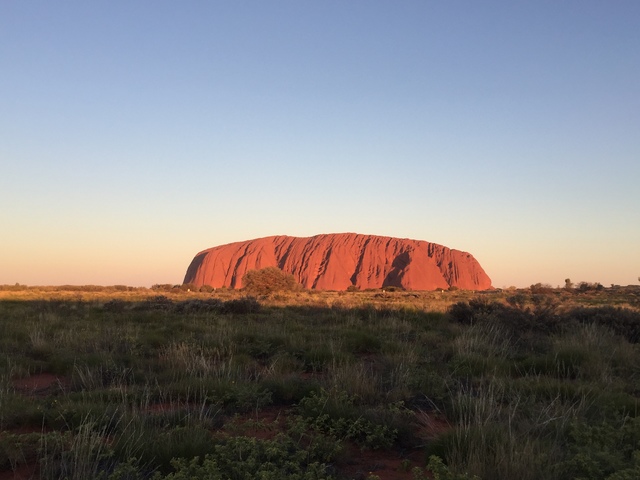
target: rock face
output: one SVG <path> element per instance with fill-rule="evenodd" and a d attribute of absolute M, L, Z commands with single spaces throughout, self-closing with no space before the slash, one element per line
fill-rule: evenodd
<path fill-rule="evenodd" d="M 471 254 L 424 241 L 349 233 L 319 235 L 305 238 L 285 236 L 274 236 L 217 246 L 198 253 L 189 266 L 183 282 L 203 286 L 241 288 L 242 277 L 247 271 L 274 266 L 293 275 L 298 282 L 308 289 L 333 290 L 344 290 L 353 285 L 361 289 L 393 286 L 411 290 L 425 290 L 446 289 L 452 286 L 468 290 L 483 290 L 492 288 L 490 279 L 479 264 Z"/>

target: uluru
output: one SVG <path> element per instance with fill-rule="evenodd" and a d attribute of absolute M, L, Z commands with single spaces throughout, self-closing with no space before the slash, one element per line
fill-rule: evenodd
<path fill-rule="evenodd" d="M 471 254 L 426 241 L 351 233 L 323 234 L 310 237 L 273 236 L 221 245 L 199 252 L 193 259 L 186 272 L 184 283 L 199 286 L 242 288 L 242 278 L 247 271 L 271 267 L 276 267 L 294 276 L 297 282 L 307 289 L 329 290 L 345 290 L 352 285 L 360 289 L 394 287 L 410 290 L 433 290 L 454 287 L 467 290 L 484 290 L 493 288 L 490 279 L 478 262 Z"/>

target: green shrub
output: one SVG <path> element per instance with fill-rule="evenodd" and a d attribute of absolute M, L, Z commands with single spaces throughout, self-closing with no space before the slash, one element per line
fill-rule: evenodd
<path fill-rule="evenodd" d="M 222 312 L 230 314 L 238 314 L 240 315 L 257 313 L 260 309 L 260 305 L 256 298 L 249 296 L 238 299 L 234 299 L 224 302 Z"/>
<path fill-rule="evenodd" d="M 430 455 L 427 467 L 427 471 L 431 472 L 431 476 L 427 476 L 421 468 L 415 467 L 412 471 L 413 480 L 426 480 L 430 478 L 434 480 L 481 480 L 476 476 L 470 476 L 467 474 L 457 474 L 451 471 L 447 465 L 445 465 L 440 457 L 435 455 Z"/>
<path fill-rule="evenodd" d="M 640 312 L 624 308 L 608 306 L 587 308 L 581 307 L 573 309 L 566 313 L 563 318 L 566 322 L 574 321 L 583 324 L 589 324 L 593 323 L 610 328 L 615 334 L 623 336 L 631 343 L 640 343 Z"/>
<path fill-rule="evenodd" d="M 305 349 L 296 353 L 303 363 L 306 372 L 322 372 L 326 371 L 335 359 L 336 352 L 332 351 L 329 345 L 323 344 L 319 345 L 312 345 Z"/>
<path fill-rule="evenodd" d="M 234 479 L 243 480 L 257 479 L 270 480 L 328 480 L 333 477 L 329 474 L 326 466 L 307 450 L 302 449 L 288 436 L 281 435 L 274 440 L 261 440 L 245 437 L 232 437 L 216 445 L 212 453 L 205 455 L 203 459 L 197 458 L 177 458 L 171 462 L 175 471 L 164 477 L 156 475 L 154 480 L 188 480 L 197 479 L 220 480 Z"/>
<path fill-rule="evenodd" d="M 17 469 L 21 465 L 32 463 L 37 459 L 40 452 L 41 438 L 41 434 L 37 433 L 19 434 L 4 432 L 0 435 L 0 472 L 4 472 Z"/>
<path fill-rule="evenodd" d="M 480 297 L 480 298 L 473 299 L 468 302 L 459 302 L 454 304 L 449 307 L 448 312 L 449 316 L 455 321 L 464 325 L 471 325 L 481 320 L 499 310 L 503 309 L 504 305 Z"/>
<path fill-rule="evenodd" d="M 613 422 L 605 422 L 595 425 L 591 425 L 576 422 L 572 424 L 569 434 L 571 456 L 559 466 L 564 478 L 603 480 L 634 478 L 640 478 L 631 474 L 640 474 L 640 418 L 623 417 Z"/>
<path fill-rule="evenodd" d="M 346 332 L 344 336 L 345 346 L 349 352 L 359 354 L 371 354 L 380 352 L 382 346 L 382 342 L 378 336 L 366 331 L 360 330 L 352 330 Z"/>
<path fill-rule="evenodd" d="M 602 291 L 604 288 L 604 286 L 598 282 L 591 283 L 589 282 L 581 281 L 583 282 L 579 282 L 577 286 L 577 290 L 581 293 L 582 293 L 593 291 Z"/>
<path fill-rule="evenodd" d="M 212 313 L 210 312 L 217 313 L 224 310 L 224 302 L 217 299 L 191 299 L 176 303 L 173 307 L 174 312 L 179 313 Z"/>
<path fill-rule="evenodd" d="M 290 405 L 298 402 L 320 389 L 318 382 L 311 379 L 304 379 L 297 375 L 286 375 L 264 380 L 260 383 L 267 391 L 271 393 L 274 404 Z"/>
<path fill-rule="evenodd" d="M 367 410 L 355 405 L 355 399 L 345 392 L 327 391 L 323 389 L 318 393 L 314 392 L 309 396 L 302 399 L 299 404 L 299 409 L 306 421 L 308 426 L 322 433 L 344 440 L 352 440 L 364 447 L 374 449 L 391 447 L 397 439 L 398 430 L 386 424 L 389 419 L 381 415 L 374 409 Z"/>
<path fill-rule="evenodd" d="M 287 347 L 288 339 L 284 336 L 239 332 L 233 336 L 233 341 L 238 347 L 238 352 L 247 354 L 256 359 L 265 360 L 273 356 Z"/>
<path fill-rule="evenodd" d="M 248 292 L 255 295 L 266 295 L 274 292 L 293 291 L 299 288 L 294 276 L 286 273 L 276 267 L 268 267 L 258 270 L 249 270 L 242 278 L 242 286 Z"/>
<path fill-rule="evenodd" d="M 162 472 L 169 473 L 172 469 L 171 458 L 187 458 L 202 457 L 214 451 L 215 445 L 211 433 L 204 428 L 196 426 L 185 427 L 146 429 L 138 433 L 140 437 L 137 455 L 141 464 L 156 465 Z M 123 441 L 128 440 L 124 437 Z"/>

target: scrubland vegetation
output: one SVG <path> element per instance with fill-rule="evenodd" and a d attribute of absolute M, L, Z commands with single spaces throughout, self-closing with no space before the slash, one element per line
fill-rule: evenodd
<path fill-rule="evenodd" d="M 358 292 L 263 291 L 247 298 L 249 292 L 165 285 L 146 290 L 123 287 L 0 287 L 0 471 L 18 478 L 67 479 L 427 479 L 640 479 L 640 289 L 588 287 L 554 289 L 540 284 L 529 289 L 479 293 L 459 291 L 437 292 L 370 291 Z"/>

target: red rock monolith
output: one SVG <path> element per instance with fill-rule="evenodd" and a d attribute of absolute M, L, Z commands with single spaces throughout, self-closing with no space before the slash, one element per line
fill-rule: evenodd
<path fill-rule="evenodd" d="M 361 289 L 393 286 L 411 290 L 434 290 L 440 288 L 456 287 L 467 290 L 484 290 L 492 288 L 490 279 L 475 258 L 469 253 L 425 241 L 349 233 L 339 234 L 326 234 L 309 237 L 273 236 L 213 247 L 197 254 L 187 269 L 184 282 L 198 286 L 241 288 L 243 275 L 250 270 L 274 266 L 294 276 L 297 282 L 309 289 L 330 290 L 344 290 L 353 285 Z"/>

